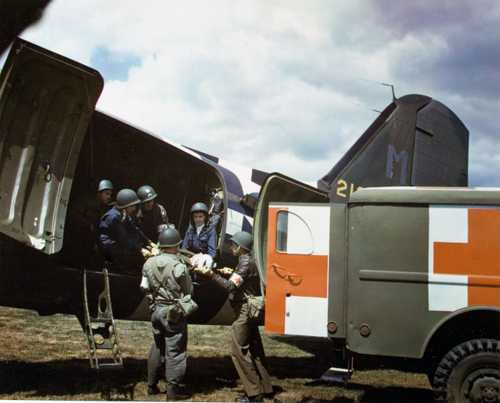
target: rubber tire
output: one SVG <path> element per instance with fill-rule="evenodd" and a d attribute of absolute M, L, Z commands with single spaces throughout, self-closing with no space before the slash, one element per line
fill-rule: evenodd
<path fill-rule="evenodd" d="M 460 394 L 462 383 L 470 372 L 483 367 L 500 369 L 500 341 L 493 339 L 475 339 L 465 342 L 455 347 L 446 354 L 442 359 L 436 369 L 432 383 L 436 401 L 445 401 L 451 403 L 463 402 L 462 397 Z"/>

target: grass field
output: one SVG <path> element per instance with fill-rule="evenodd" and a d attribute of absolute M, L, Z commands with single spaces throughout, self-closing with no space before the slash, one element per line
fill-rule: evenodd
<path fill-rule="evenodd" d="M 149 323 L 118 321 L 118 326 L 125 366 L 124 370 L 97 375 L 90 369 L 83 333 L 75 317 L 60 315 L 41 317 L 34 312 L 8 308 L 0 308 L 0 399 L 15 399 L 98 400 L 105 399 L 164 400 L 165 395 L 147 397 L 146 366 L 147 355 L 152 338 Z M 268 360 L 269 370 L 279 391 L 275 399 L 281 401 L 330 401 L 339 403 L 362 402 L 432 402 L 432 394 L 427 379 L 423 375 L 384 370 L 356 372 L 347 388 L 334 386 L 315 381 L 330 364 L 323 343 L 312 344 L 310 350 L 322 353 L 316 355 L 264 335 L 264 343 Z M 189 326 L 189 352 L 187 381 L 195 401 L 232 401 L 242 390 L 228 353 L 228 328 L 217 326 Z"/>

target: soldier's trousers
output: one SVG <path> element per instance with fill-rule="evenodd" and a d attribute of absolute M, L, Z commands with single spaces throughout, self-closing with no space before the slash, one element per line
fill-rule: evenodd
<path fill-rule="evenodd" d="M 266 368 L 266 360 L 263 346 L 258 327 L 256 324 L 249 320 L 248 315 L 248 305 L 245 303 L 236 309 L 237 317 L 232 326 L 232 360 L 243 384 L 245 392 L 248 396 L 255 396 L 259 394 L 264 394 L 271 393 L 273 389 L 269 375 Z"/>
<path fill-rule="evenodd" d="M 186 364 L 187 356 L 186 352 L 187 342 L 187 321 L 182 319 L 175 323 L 165 320 L 166 307 L 158 307 L 153 313 L 151 319 L 153 330 L 154 342 L 151 347 L 148 362 L 148 385 L 152 386 L 157 384 L 161 376 L 162 368 L 165 372 L 165 378 L 168 384 L 174 385 L 178 385 L 183 383 L 186 370 Z"/>

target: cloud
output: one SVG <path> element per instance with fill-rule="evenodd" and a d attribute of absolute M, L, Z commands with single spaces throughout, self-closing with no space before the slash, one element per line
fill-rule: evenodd
<path fill-rule="evenodd" d="M 397 3 L 385 1 L 290 1 L 281 0 L 254 2 L 217 0 L 209 2 L 188 1 L 183 4 L 158 0 L 145 3 L 129 0 L 115 1 L 73 0 L 70 9 L 66 1 L 53 0 L 40 24 L 23 34 L 26 39 L 100 70 L 107 82 L 97 108 L 179 143 L 184 144 L 224 158 L 269 171 L 279 171 L 306 181 L 313 181 L 323 176 L 377 116 L 371 109 L 383 109 L 391 100 L 390 89 L 380 86 L 379 81 L 395 84 L 398 96 L 411 92 L 429 94 L 452 108 L 471 130 L 470 183 L 495 183 L 500 163 L 496 157 L 500 106 L 498 99 L 499 80 L 497 72 L 500 7 L 493 0 L 474 3 L 457 1 Z"/>
<path fill-rule="evenodd" d="M 128 77 L 128 72 L 132 67 L 140 65 L 140 58 L 132 54 L 123 53 L 110 51 L 107 47 L 99 46 L 94 49 L 91 56 L 90 63 L 93 67 L 99 71 L 106 71 L 108 80 L 126 81 Z"/>
<path fill-rule="evenodd" d="M 500 79 L 498 75 L 498 66 L 500 62 L 500 49 L 497 44 L 500 36 L 499 13 L 484 11 L 497 9 L 497 1 L 482 1 L 475 3 L 464 1 L 444 1 L 430 4 L 426 2 L 414 2 L 410 4 L 391 4 L 390 8 L 386 2 L 377 2 L 380 20 L 389 26 L 394 36 L 404 38 L 411 37 L 421 39 L 422 47 L 415 52 L 400 52 L 410 63 L 402 63 L 403 59 L 391 65 L 394 75 L 403 79 L 414 77 L 427 80 L 435 89 L 450 93 L 466 93 L 471 96 L 496 98 L 500 88 Z"/>

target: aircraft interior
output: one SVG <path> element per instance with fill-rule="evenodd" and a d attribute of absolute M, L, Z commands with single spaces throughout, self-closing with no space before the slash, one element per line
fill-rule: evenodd
<path fill-rule="evenodd" d="M 135 190 L 142 185 L 151 185 L 159 195 L 156 201 L 166 208 L 170 223 L 173 223 L 183 237 L 189 225 L 189 212 L 193 202 L 202 201 L 210 206 L 210 192 L 223 187 L 216 170 L 204 162 L 136 128 L 96 110 L 94 113 L 81 149 L 73 181 L 66 222 L 63 249 L 64 260 L 68 263 L 78 264 L 82 259 L 88 263 L 86 256 L 95 243 L 89 227 L 83 228 L 78 218 L 86 202 L 96 197 L 97 184 L 102 178 L 110 179 L 114 185 L 114 198 L 121 188 L 130 188 Z M 219 224 L 219 241 L 221 237 Z"/>

